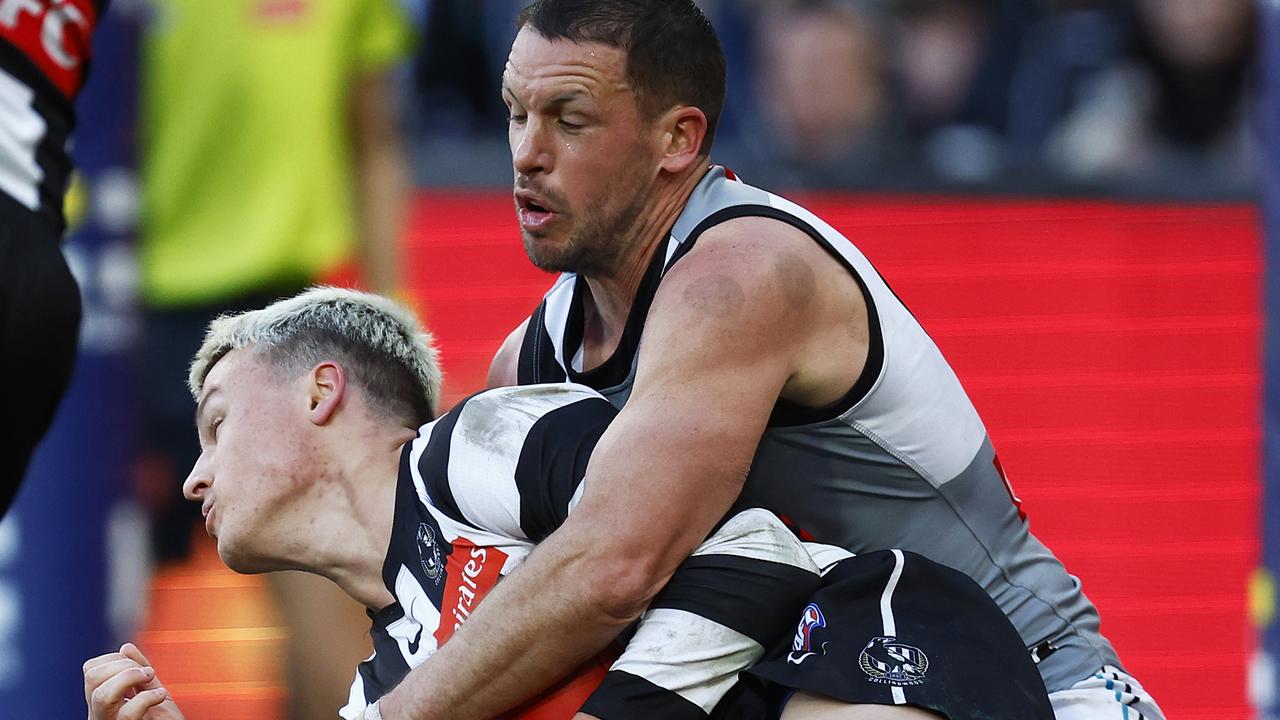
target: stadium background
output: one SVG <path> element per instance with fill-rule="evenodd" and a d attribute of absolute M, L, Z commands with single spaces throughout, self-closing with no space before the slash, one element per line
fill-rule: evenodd
<path fill-rule="evenodd" d="M 983 416 L 1036 534 L 1080 577 L 1128 668 L 1152 691 L 1172 719 L 1270 717 L 1249 704 L 1271 705 L 1269 666 L 1256 640 L 1274 611 L 1268 575 L 1254 573 L 1263 558 L 1264 279 L 1267 273 L 1257 175 L 1190 161 L 1086 176 L 1006 148 L 1000 170 L 980 177 L 916 158 L 895 164 L 851 156 L 851 165 L 880 168 L 839 177 L 798 157 L 766 160 L 740 149 L 770 119 L 743 111 L 726 139 L 728 161 L 757 183 L 786 190 L 854 239 L 926 326 L 957 371 Z M 145 552 L 128 492 L 130 392 L 147 380 L 130 375 L 128 357 L 135 322 L 129 280 L 133 96 L 119 79 L 135 71 L 130 21 L 104 26 L 76 153 L 85 176 L 79 229 L 68 247 L 89 301 L 84 350 L 75 385 L 15 512 L 0 531 L 0 702 L 25 716 L 80 717 L 79 663 L 126 635 L 142 644 L 191 720 L 282 717 L 285 688 L 279 662 L 283 633 L 258 579 L 229 574 L 205 544 L 184 564 L 164 567 L 150 581 L 128 554 Z M 490 47 L 445 47 L 446 28 L 470 27 L 465 2 L 418 5 L 425 34 L 415 75 L 405 78 L 416 185 L 402 241 L 407 288 L 439 340 L 447 374 L 446 405 L 480 387 L 488 361 L 503 336 L 529 312 L 550 281 L 523 258 L 504 182 L 509 171 L 486 101 L 470 99 L 473 86 L 487 82 L 447 65 Z M 1128 3 L 1052 3 L 1035 28 L 1102 17 L 1121 27 Z M 1276 132 L 1275 109 L 1251 94 L 1247 114 L 1261 129 Z M 132 616 L 129 588 L 143 588 L 145 615 Z M 1258 19 L 1275 24 L 1276 4 L 1260 2 Z M 1254 145 L 1245 158 L 1274 174 Z M 769 10 L 745 1 L 743 18 Z"/>

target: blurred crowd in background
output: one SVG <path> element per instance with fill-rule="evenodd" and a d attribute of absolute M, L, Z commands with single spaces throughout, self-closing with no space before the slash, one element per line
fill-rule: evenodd
<path fill-rule="evenodd" d="M 1256 141 L 1250 127 L 1256 21 L 1253 0 L 702 0 L 718 31 L 729 60 L 729 92 L 715 157 L 755 183 L 775 187 L 837 187 L 899 189 L 984 188 L 1038 192 L 1079 191 L 1126 195 L 1231 196 L 1250 192 Z M 503 183 L 504 113 L 497 89 L 521 0 L 427 0 L 416 7 L 425 35 L 413 74 L 408 128 L 415 147 L 415 176 L 422 185 Z"/>

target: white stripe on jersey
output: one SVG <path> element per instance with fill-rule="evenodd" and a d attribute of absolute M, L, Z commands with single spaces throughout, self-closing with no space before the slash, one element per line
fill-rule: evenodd
<path fill-rule="evenodd" d="M 736 682 L 739 672 L 755 664 L 763 657 L 765 650 L 754 640 L 720 624 L 686 611 L 673 609 L 655 609 L 645 613 L 635 634 L 628 643 L 625 651 L 610 669 L 644 678 L 655 685 L 677 694 L 709 713 Z"/>
<path fill-rule="evenodd" d="M 522 538 L 524 534 L 520 525 L 520 503 L 514 475 L 522 445 L 510 440 L 525 437 L 536 418 L 527 413 L 502 410 L 494 404 L 476 398 L 463 407 L 457 426 L 462 432 L 455 430 L 450 448 L 448 467 L 449 484 L 458 508 L 466 519 L 479 528 L 498 532 L 507 537 Z"/>
<path fill-rule="evenodd" d="M 821 543 L 807 541 L 802 544 L 824 577 L 838 563 L 855 555 L 842 547 Z"/>
<path fill-rule="evenodd" d="M 524 441 L 535 423 L 550 412 L 582 400 L 599 400 L 599 394 L 583 386 L 565 385 L 545 385 L 494 389 L 473 397 L 462 408 L 450 444 L 448 470 L 449 483 L 456 503 L 466 520 L 480 528 L 508 538 L 526 538 L 520 523 L 520 496 L 515 479 L 515 471 L 524 446 Z"/>
<path fill-rule="evenodd" d="M 439 423 L 432 422 L 420 428 L 418 436 L 411 441 L 410 460 L 411 477 L 420 503 L 424 506 L 429 507 L 433 505 L 420 470 L 421 459 L 430 442 L 435 430 Z"/>
<path fill-rule="evenodd" d="M 881 596 L 880 605 L 883 627 L 884 637 L 896 638 L 896 623 L 892 608 L 892 596 L 901 577 L 905 560 L 901 550 L 893 549 L 891 551 L 895 559 L 895 566 Z M 902 705 L 906 702 L 903 688 L 897 685 L 890 685 L 895 704 Z"/>
<path fill-rule="evenodd" d="M 680 240 L 673 235 L 668 235 L 667 246 L 664 258 L 664 267 L 669 264 L 672 258 L 680 248 Z"/>
<path fill-rule="evenodd" d="M 521 562 L 531 548 L 528 543 L 490 532 L 456 520 L 439 511 L 435 504 L 431 499 L 421 472 L 421 460 L 434 435 L 439 422 L 433 422 L 423 426 L 418 436 L 412 442 L 410 450 L 410 475 L 420 503 L 428 510 L 439 525 L 446 541 L 453 544 L 459 537 L 465 537 L 478 546 L 498 547 L 508 554 L 508 562 L 503 571 L 504 574 Z M 456 493 L 457 489 L 452 486 L 452 475 L 450 481 L 450 491 Z"/>
<path fill-rule="evenodd" d="M 579 484 L 569 502 L 566 515 L 572 513 L 580 503 L 583 497 L 586 485 L 585 478 L 583 482 Z"/>
<path fill-rule="evenodd" d="M 27 85 L 0 69 L 0 189 L 31 210 L 38 211 L 40 206 L 39 185 L 44 178 L 44 173 L 36 159 L 37 148 L 47 131 L 47 123 L 34 108 L 33 103 L 36 94 Z"/>
<path fill-rule="evenodd" d="M 339 711 L 339 716 L 345 720 L 359 720 L 362 716 L 369 703 L 366 698 L 363 677 L 357 672 L 350 688 L 348 702 Z M 372 660 L 376 654 L 370 656 L 366 661 Z"/>
<path fill-rule="evenodd" d="M 406 662 L 411 666 L 421 663 L 438 649 L 435 633 L 441 622 L 441 614 L 412 573 L 402 565 L 397 576 L 395 595 L 405 614 L 403 618 L 387 627 L 388 634 L 395 639 Z M 410 650 L 415 643 L 418 647 L 416 654 Z"/>
<path fill-rule="evenodd" d="M 572 289 L 572 283 L 568 282 L 569 276 L 562 274 L 556 285 L 565 284 L 568 291 L 555 295 L 553 299 L 549 299 L 546 314 L 547 328 L 553 338 L 563 337 L 566 326 L 573 294 Z M 563 342 L 554 343 L 557 362 L 563 367 L 570 366 L 563 354 Z M 550 292 L 555 293 L 554 285 Z"/>
<path fill-rule="evenodd" d="M 756 508 L 742 511 L 726 522 L 693 553 L 694 557 L 706 555 L 727 555 L 783 563 L 817 574 L 818 567 L 803 546 L 787 528 L 771 512 Z"/>

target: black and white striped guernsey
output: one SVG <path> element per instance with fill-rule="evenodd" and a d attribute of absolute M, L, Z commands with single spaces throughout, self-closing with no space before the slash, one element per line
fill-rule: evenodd
<path fill-rule="evenodd" d="M 617 411 L 607 400 L 588 388 L 572 385 L 538 385 L 490 390 L 467 399 L 438 420 L 425 426 L 403 450 L 391 539 L 382 577 L 397 602 L 371 615 L 374 654 L 360 665 L 341 717 L 352 720 L 431 655 L 465 622 L 488 590 L 521 563 L 535 545 L 562 524 L 587 489 L 583 478 L 592 449 Z M 738 673 L 759 661 L 767 649 L 790 637 L 798 614 L 819 582 L 818 570 L 803 546 L 773 514 L 757 509 L 741 511 L 726 520 L 678 571 L 642 617 L 617 660 L 582 710 L 605 720 L 641 717 L 705 719 L 736 683 Z"/>
<path fill-rule="evenodd" d="M 61 0 L 57 2 L 0 2 L 0 101 L 0 191 L 49 222 L 60 236 L 64 227 L 63 198 L 71 179 L 70 139 L 76 123 L 74 103 L 87 78 L 91 57 L 91 35 L 106 11 L 110 0 Z"/>

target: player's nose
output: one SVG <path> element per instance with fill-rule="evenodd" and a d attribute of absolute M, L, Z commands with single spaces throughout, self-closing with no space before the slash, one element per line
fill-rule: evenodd
<path fill-rule="evenodd" d="M 207 453 L 202 453 L 195 463 L 183 484 L 183 494 L 186 499 L 193 501 L 202 501 L 212 484 L 213 478 L 208 466 Z"/>
<path fill-rule="evenodd" d="M 518 175 L 528 175 L 550 171 L 552 162 L 547 152 L 547 143 L 543 142 L 544 126 L 537 118 L 531 116 L 522 127 L 513 129 L 511 139 L 511 147 L 513 167 Z"/>

